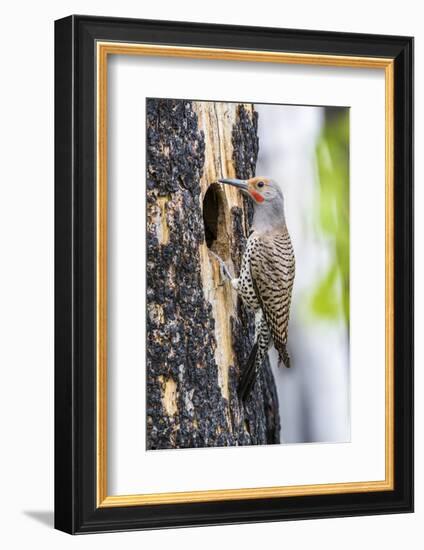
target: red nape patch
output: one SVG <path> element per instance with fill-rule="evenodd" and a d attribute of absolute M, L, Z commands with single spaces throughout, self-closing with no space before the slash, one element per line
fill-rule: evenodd
<path fill-rule="evenodd" d="M 260 203 L 261 203 L 265 200 L 264 199 L 260 194 L 255 191 L 251 191 L 251 194 L 256 201 Z"/>

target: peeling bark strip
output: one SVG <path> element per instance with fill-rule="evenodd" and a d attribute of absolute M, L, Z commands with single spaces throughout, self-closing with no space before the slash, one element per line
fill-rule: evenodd
<path fill-rule="evenodd" d="M 276 391 L 269 364 L 265 366 L 245 408 L 238 400 L 236 391 L 240 371 L 244 366 L 254 339 L 254 315 L 246 310 L 229 284 L 222 284 L 218 263 L 208 252 L 208 246 L 225 260 L 237 275 L 251 220 L 251 208 L 236 190 L 228 186 L 212 185 L 220 177 L 250 177 L 254 174 L 258 150 L 257 115 L 252 105 L 155 99 L 148 99 L 147 104 L 147 419 L 147 449 L 156 449 L 279 443 L 279 421 Z"/>

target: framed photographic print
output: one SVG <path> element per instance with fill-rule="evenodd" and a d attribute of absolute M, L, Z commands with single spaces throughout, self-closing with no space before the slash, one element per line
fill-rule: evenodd
<path fill-rule="evenodd" d="M 403 37 L 76 16 L 58 20 L 55 26 L 55 317 L 55 526 L 63 531 L 77 533 L 404 512 L 413 510 L 413 38 Z"/>

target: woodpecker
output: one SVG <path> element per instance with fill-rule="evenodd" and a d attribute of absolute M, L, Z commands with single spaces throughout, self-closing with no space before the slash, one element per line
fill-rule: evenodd
<path fill-rule="evenodd" d="M 252 231 L 248 239 L 242 260 L 239 278 L 233 278 L 222 260 L 218 257 L 225 276 L 230 279 L 232 285 L 239 294 L 247 307 L 255 311 L 255 341 L 240 379 L 238 390 L 239 397 L 244 403 L 254 386 L 257 374 L 271 345 L 274 344 L 279 356 L 279 366 L 290 367 L 290 358 L 287 350 L 288 328 L 292 291 L 295 274 L 295 259 L 293 249 L 285 219 L 283 194 L 278 184 L 268 177 L 255 177 L 247 180 L 233 179 L 220 179 L 220 183 L 235 186 L 252 201 L 254 208 Z"/>

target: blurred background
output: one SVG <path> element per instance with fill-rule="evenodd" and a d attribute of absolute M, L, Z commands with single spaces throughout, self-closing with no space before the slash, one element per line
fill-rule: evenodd
<path fill-rule="evenodd" d="M 270 352 L 271 363 L 278 390 L 282 428 L 281 439 L 283 443 L 326 442 L 345 442 L 350 440 L 349 333 L 349 109 L 342 107 L 320 107 L 271 105 L 255 104 L 258 114 L 259 153 L 256 174 L 271 177 L 281 185 L 285 198 L 286 218 L 296 257 L 296 271 L 289 329 L 289 347 L 292 369 L 278 369 L 275 349 Z"/>

